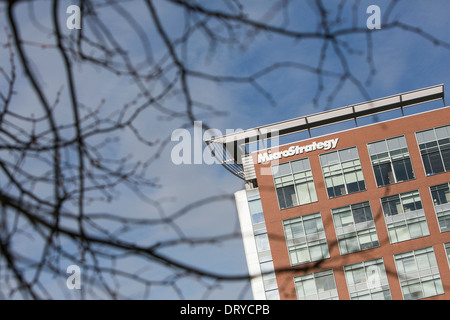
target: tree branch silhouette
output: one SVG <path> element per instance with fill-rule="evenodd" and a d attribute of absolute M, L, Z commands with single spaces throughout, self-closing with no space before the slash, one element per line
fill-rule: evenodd
<path fill-rule="evenodd" d="M 82 28 L 68 33 L 65 27 L 65 10 L 60 1 L 54 0 L 40 3 L 17 0 L 0 2 L 0 13 L 4 19 L 4 40 L 0 40 L 3 59 L 0 66 L 0 243 L 0 294 L 5 298 L 47 299 L 59 296 L 47 285 L 49 277 L 65 277 L 66 262 L 77 263 L 87 274 L 79 297 L 130 298 L 120 289 L 124 282 L 132 282 L 144 298 L 152 297 L 154 287 L 169 287 L 178 298 L 186 298 L 181 283 L 187 279 L 198 282 L 207 297 L 225 281 L 241 281 L 248 289 L 249 274 L 227 274 L 187 263 L 163 250 L 178 247 L 218 246 L 227 241 L 240 238 L 238 227 L 213 236 L 190 236 L 182 220 L 209 205 L 220 211 L 222 204 L 235 202 L 232 193 L 196 198 L 174 210 L 152 193 L 162 188 L 155 164 L 170 144 L 171 132 L 177 128 L 192 128 L 195 121 L 201 120 L 205 130 L 210 128 L 208 120 L 222 116 L 228 112 L 223 106 L 213 104 L 200 93 L 194 84 L 199 81 L 216 86 L 230 85 L 248 89 L 272 106 L 279 106 L 279 99 L 271 86 L 266 83 L 276 81 L 279 73 L 313 76 L 317 84 L 311 102 L 317 108 L 324 103 L 328 108 L 347 83 L 366 100 L 370 98 L 368 87 L 376 75 L 377 68 L 374 55 L 375 40 L 371 31 L 358 21 L 359 1 L 306 1 L 313 15 L 313 25 L 299 26 L 288 17 L 294 1 L 284 0 L 275 1 L 257 13 L 240 0 L 209 2 L 178 0 L 152 1 L 81 0 Z M 225 50 L 244 55 L 260 42 L 269 43 L 274 39 L 290 40 L 300 52 L 312 41 L 318 44 L 314 63 L 281 55 L 240 72 L 210 68 Z M 115 102 L 115 96 L 88 96 L 78 74 L 82 72 L 103 72 L 123 86 L 122 100 Z M 397 29 L 415 35 L 419 41 L 430 43 L 444 50 L 450 49 L 450 43 L 418 27 L 391 18 L 400 1 L 392 1 L 384 14 L 382 33 Z M 137 198 L 150 214 L 137 217 L 110 211 L 112 201 L 123 199 L 125 190 Z M 143 244 L 128 235 L 143 227 L 171 231 L 173 237 Z M 354 57 L 364 57 L 367 69 L 363 76 L 353 65 Z M 150 114 L 154 122 L 162 123 L 166 131 L 144 125 L 140 121 Z M 139 270 L 127 270 L 122 261 L 131 258 L 139 260 Z M 203 61 L 191 61 L 193 43 L 202 50 Z M 118 143 L 126 133 L 134 147 L 118 149 Z M 20 251 L 25 240 L 35 251 L 31 257 Z M 47 83 L 45 76 L 50 68 L 58 83 Z M 54 68 L 44 62 L 46 54 L 56 61 Z M 145 152 L 145 157 L 133 157 L 139 151 Z M 113 24 L 104 18 L 115 18 Z M 358 37 L 358 41 L 352 42 L 350 37 Z M 149 269 L 158 271 L 149 276 Z M 133 47 L 128 41 L 134 37 Z"/>

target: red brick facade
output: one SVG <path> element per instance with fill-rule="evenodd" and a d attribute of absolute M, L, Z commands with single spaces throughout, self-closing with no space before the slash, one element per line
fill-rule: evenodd
<path fill-rule="evenodd" d="M 450 299 L 450 272 L 449 265 L 443 243 L 450 242 L 450 232 L 441 232 L 439 227 L 430 192 L 430 187 L 450 181 L 450 171 L 430 176 L 426 176 L 416 136 L 416 132 L 450 124 L 450 108 L 440 109 L 365 126 L 310 139 L 280 147 L 280 151 L 287 150 L 290 146 L 310 144 L 314 141 L 322 141 L 340 138 L 335 151 L 356 146 L 358 151 L 367 190 L 329 199 L 326 190 L 319 155 L 330 151 L 317 150 L 279 160 L 280 163 L 308 157 L 313 175 L 318 201 L 308 204 L 280 210 L 272 175 L 260 175 L 262 167 L 270 170 L 271 163 L 257 164 L 257 153 L 253 154 L 258 184 L 275 270 L 288 270 L 276 273 L 280 299 L 297 299 L 293 278 L 296 276 L 333 268 L 339 299 L 344 300 L 349 298 L 343 266 L 378 258 L 383 258 L 388 278 L 392 299 L 397 300 L 403 299 L 400 283 L 397 275 L 394 255 L 408 251 L 433 246 L 445 294 L 433 296 L 426 299 Z M 370 249 L 349 254 L 341 255 L 338 247 L 336 234 L 332 218 L 331 209 L 364 201 L 370 202 L 380 246 Z M 291 267 L 288 254 L 282 221 L 287 219 L 317 212 L 321 213 L 329 250 L 330 257 L 319 262 L 312 262 Z M 406 192 L 419 189 L 430 235 L 406 241 L 391 244 L 389 239 L 380 199 L 387 196 Z M 382 187 L 377 186 L 368 150 L 368 143 L 403 135 L 405 135 L 415 175 L 415 179 Z"/>

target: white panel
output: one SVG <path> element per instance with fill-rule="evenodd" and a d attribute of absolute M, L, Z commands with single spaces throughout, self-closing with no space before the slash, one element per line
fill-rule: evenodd
<path fill-rule="evenodd" d="M 396 103 L 400 103 L 400 97 L 398 96 L 394 96 L 396 97 L 392 97 L 373 101 L 361 104 L 356 105 L 354 106 L 355 112 L 367 111 L 372 109 L 381 107 L 387 105 L 393 104 Z"/>
<path fill-rule="evenodd" d="M 258 255 L 254 234 L 248 202 L 246 190 L 240 190 L 235 193 L 235 197 L 240 225 L 243 241 L 249 274 L 251 277 L 251 284 L 254 300 L 266 300 L 265 290 L 262 278 L 260 265 Z"/>
<path fill-rule="evenodd" d="M 402 95 L 402 100 L 405 101 L 411 100 L 428 96 L 438 94 L 443 92 L 443 87 L 441 86 L 436 86 L 438 87 L 434 87 L 409 93 L 406 93 Z"/>

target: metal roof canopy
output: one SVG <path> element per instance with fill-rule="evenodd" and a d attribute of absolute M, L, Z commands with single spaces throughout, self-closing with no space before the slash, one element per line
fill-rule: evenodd
<path fill-rule="evenodd" d="M 316 128 L 345 121 L 354 119 L 356 124 L 357 119 L 363 117 L 397 109 L 401 109 L 404 116 L 403 108 L 423 103 L 442 99 L 445 107 L 444 92 L 444 84 L 434 86 L 404 93 L 340 108 L 311 115 L 292 119 L 247 130 L 207 140 L 206 143 L 215 157 L 230 171 L 242 179 L 244 179 L 241 157 L 245 154 L 245 147 L 243 150 L 242 145 L 265 140 L 298 132 L 307 130 L 311 138 L 310 130 Z M 216 148 L 211 148 L 212 144 Z M 217 145 L 223 146 L 218 148 Z"/>

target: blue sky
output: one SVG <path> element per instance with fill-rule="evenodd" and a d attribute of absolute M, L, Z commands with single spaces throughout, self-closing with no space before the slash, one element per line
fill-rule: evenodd
<path fill-rule="evenodd" d="M 225 133 L 227 129 L 246 129 L 364 101 L 368 98 L 352 82 L 346 82 L 331 102 L 327 98 L 337 83 L 335 78 L 325 79 L 323 94 L 315 107 L 313 101 L 317 88 L 317 75 L 297 68 L 280 68 L 257 79 L 258 85 L 268 92 L 276 103 L 272 103 L 250 84 L 232 83 L 218 83 L 192 78 L 189 84 L 194 100 L 213 106 L 225 114 L 219 117 L 199 108 L 194 110 L 197 119 Z M 365 82 L 371 73 L 367 60 L 367 42 L 364 33 L 340 38 L 362 55 L 346 54 L 351 71 L 361 82 L 369 97 L 373 99 L 443 83 L 450 84 L 450 48 L 434 44 L 423 36 L 398 28 L 384 29 L 370 31 L 373 42 L 373 62 L 377 72 L 370 83 Z M 158 209 L 140 200 L 127 189 L 122 189 L 110 203 L 97 203 L 88 208 L 94 212 L 111 212 L 129 217 L 158 217 L 162 212 L 169 214 L 192 202 L 209 196 L 228 195 L 243 188 L 243 183 L 219 165 L 174 165 L 169 154 L 176 143 L 170 143 L 152 165 L 148 175 L 158 178 L 159 187 L 143 190 L 150 198 L 160 201 L 162 206 Z M 188 68 L 222 76 L 247 77 L 279 61 L 317 66 L 323 41 L 311 39 L 296 40 L 274 34 L 257 34 L 249 40 L 244 28 L 238 37 L 242 41 L 234 45 L 218 43 L 212 56 L 204 35 L 199 32 L 192 34 L 185 51 Z M 124 109 L 124 104 L 137 94 L 137 88 L 127 79 L 116 77 L 98 67 L 80 64 L 75 67 L 80 103 L 93 107 L 105 102 L 100 112 L 107 115 Z M 247 272 L 242 241 L 238 238 L 224 243 L 194 247 L 186 244 L 167 249 L 164 253 L 195 266 L 232 275 L 241 275 Z M 390 16 L 448 43 L 450 4 L 448 0 L 401 0 Z M 187 237 L 217 236 L 238 230 L 237 214 L 233 201 L 225 200 L 197 208 L 176 221 Z M 60 57 L 52 50 L 30 45 L 26 48 L 49 100 L 54 100 L 61 89 L 61 104 L 55 110 L 59 122 L 70 121 L 70 110 L 64 107 L 67 102 L 67 89 L 64 85 Z M 244 9 L 250 18 L 257 20 L 264 18 L 273 26 L 288 24 L 289 29 L 313 33 L 318 27 L 311 1 L 291 1 L 287 11 L 282 11 L 273 16 L 266 15 L 273 1 L 243 1 Z M 30 8 L 22 4 L 17 9 L 23 39 L 43 43 L 53 43 L 49 30 L 51 24 L 46 1 L 36 1 L 35 9 L 36 18 L 44 28 L 37 28 L 26 12 Z M 172 132 L 188 123 L 187 118 L 169 119 L 151 109 L 140 115 L 136 122 L 143 135 L 155 140 L 170 137 Z M 105 10 L 102 20 L 139 61 L 145 61 L 146 55 L 137 37 L 132 36 L 125 23 L 110 11 Z M 134 158 L 145 161 L 154 150 L 145 149 L 128 130 L 110 137 L 118 141 L 105 152 L 120 155 L 132 154 Z M 153 56 L 158 60 L 166 54 L 161 39 L 154 34 L 154 27 L 148 21 L 148 13 L 138 1 L 122 3 L 136 20 L 146 27 Z M 42 114 L 42 109 L 36 107 L 34 96 L 24 75 L 19 73 L 13 105 L 17 113 L 28 115 L 32 113 L 37 117 Z M 364 27 L 369 16 L 365 9 L 370 5 L 379 5 L 382 19 L 390 1 L 359 1 L 358 10 L 352 11 L 353 1 L 348 1 L 342 10 L 343 26 L 349 26 L 356 18 L 358 27 Z M 149 227 L 144 226 L 125 233 L 124 237 L 142 244 L 149 244 L 166 239 L 178 238 L 171 227 Z M 158 0 L 157 8 L 166 29 L 172 37 L 179 36 L 184 27 L 184 17 L 176 7 Z M 145 274 L 153 278 L 164 279 L 169 271 L 155 265 L 149 265 L 143 260 L 124 259 L 117 262 L 125 269 L 148 267 Z M 210 298 L 223 299 L 237 298 L 246 284 L 222 282 L 220 288 L 212 292 Z M 45 286 L 56 295 L 69 298 L 78 298 L 77 293 L 67 292 L 63 274 L 60 278 L 51 276 L 45 279 Z M 200 299 L 204 291 L 195 280 L 185 278 L 177 283 L 185 298 Z M 9 55 L 3 45 L 6 41 L 4 4 L 1 4 L 0 66 L 8 70 Z M 323 68 L 333 72 L 343 72 L 338 59 L 330 47 Z M 151 295 L 151 299 L 178 299 L 172 288 L 154 288 Z M 23 235 L 15 244 L 23 252 L 39 251 L 39 245 Z M 139 297 L 143 290 L 134 283 L 123 281 L 119 289 L 133 297 Z M 184 102 L 175 97 L 165 102 L 172 110 L 183 111 Z M 64 9 L 73 2 L 61 1 L 60 23 L 64 25 L 67 16 Z M 336 14 L 336 1 L 327 0 L 323 3 L 330 8 L 330 17 Z M 159 83 L 150 83 L 149 88 L 155 92 L 162 89 Z M 44 170 L 36 163 L 31 163 L 30 170 Z M 223 5 L 222 0 L 208 3 L 212 7 Z M 62 261 L 61 266 L 70 265 L 72 261 Z M 243 298 L 251 298 L 251 294 L 247 291 Z M 143 70 L 150 67 L 143 63 Z M 38 190 L 44 194 L 49 190 Z"/>

